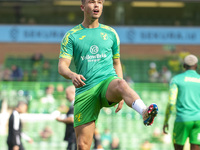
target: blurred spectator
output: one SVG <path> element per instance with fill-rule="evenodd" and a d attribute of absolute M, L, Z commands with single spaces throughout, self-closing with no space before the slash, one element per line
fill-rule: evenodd
<path fill-rule="evenodd" d="M 117 137 L 113 137 L 111 145 L 111 150 L 120 150 L 120 145 L 119 138 Z"/>
<path fill-rule="evenodd" d="M 174 73 L 176 73 L 180 72 L 181 68 L 181 63 L 179 59 L 177 57 L 179 56 L 173 55 L 168 61 L 168 65 L 170 70 Z"/>
<path fill-rule="evenodd" d="M 99 131 L 98 132 L 97 128 L 95 128 L 94 137 L 93 136 L 94 142 L 94 149 L 96 150 L 103 149 L 102 145 L 101 144 L 101 137 Z"/>
<path fill-rule="evenodd" d="M 15 65 L 12 65 L 11 70 L 12 70 L 11 77 L 13 81 L 21 81 L 23 77 L 23 72 L 21 68 Z"/>
<path fill-rule="evenodd" d="M 28 24 L 34 25 L 35 23 L 36 25 L 36 22 L 34 18 L 29 18 L 28 20 Z"/>
<path fill-rule="evenodd" d="M 53 132 L 51 128 L 49 126 L 45 126 L 45 127 L 40 133 L 40 137 L 44 140 L 49 140 L 52 136 Z"/>
<path fill-rule="evenodd" d="M 70 110 L 69 109 L 66 105 L 67 104 L 61 103 L 58 108 L 58 111 L 62 113 L 66 113 Z"/>
<path fill-rule="evenodd" d="M 66 98 L 65 94 L 66 94 L 64 90 L 64 88 L 62 84 L 58 84 L 56 88 L 56 91 L 54 92 L 54 96 L 57 101 L 58 101 L 59 105 L 58 110 L 62 113 L 67 113 L 69 109 L 68 107 L 70 104 L 70 102 L 66 100 Z"/>
<path fill-rule="evenodd" d="M 21 101 L 20 101 L 10 116 L 9 121 L 9 131 L 8 135 L 7 142 L 9 149 L 10 150 L 24 150 L 24 148 L 22 142 L 21 137 L 28 141 L 28 142 L 32 143 L 33 141 L 29 136 L 23 133 L 22 132 L 22 125 L 19 113 L 25 113 L 27 110 L 27 104 L 25 102 Z"/>
<path fill-rule="evenodd" d="M 34 68 L 31 72 L 30 79 L 28 80 L 33 81 L 37 81 L 38 79 L 38 71 L 35 69 Z"/>
<path fill-rule="evenodd" d="M 156 63 L 152 62 L 149 64 L 149 68 L 150 67 L 148 71 L 149 79 L 150 82 L 157 82 L 159 77 L 159 74 L 156 67 Z"/>
<path fill-rule="evenodd" d="M 178 54 L 180 65 L 180 70 L 181 72 L 184 71 L 184 67 L 181 67 L 181 66 L 184 62 L 184 58 L 191 53 L 186 50 L 183 50 L 178 53 Z"/>
<path fill-rule="evenodd" d="M 10 81 L 11 79 L 11 75 L 12 73 L 10 69 L 9 68 L 5 68 L 3 71 L 2 78 L 3 81 Z"/>
<path fill-rule="evenodd" d="M 178 56 L 181 63 L 183 63 L 184 58 L 191 53 L 186 50 L 183 50 L 179 52 Z"/>
<path fill-rule="evenodd" d="M 43 77 L 48 77 L 50 74 L 51 67 L 49 62 L 47 61 L 45 61 L 42 67 L 42 73 Z"/>
<path fill-rule="evenodd" d="M 38 52 L 36 53 L 31 57 L 32 63 L 33 68 L 37 68 L 41 66 L 43 59 L 43 55 L 40 53 Z"/>
<path fill-rule="evenodd" d="M 162 69 L 160 75 L 160 79 L 162 83 L 169 83 L 170 79 L 171 79 L 172 75 L 171 71 L 166 67 L 168 66 L 162 66 Z"/>
<path fill-rule="evenodd" d="M 23 81 L 29 81 L 29 73 L 26 69 L 23 73 Z"/>
<path fill-rule="evenodd" d="M 68 145 L 67 150 L 76 150 L 77 148 L 76 142 L 76 138 L 74 128 L 73 126 L 74 122 L 74 108 L 75 92 L 75 88 L 74 86 L 70 86 L 66 88 L 66 97 L 69 102 L 71 102 L 71 105 L 69 111 L 67 113 L 65 118 L 63 119 L 60 117 L 56 118 L 57 121 L 65 123 L 66 125 L 65 135 L 64 140 L 68 142 Z"/>
<path fill-rule="evenodd" d="M 21 17 L 20 20 L 20 24 L 26 24 L 26 18 L 25 17 Z"/>
<path fill-rule="evenodd" d="M 40 113 L 53 113 L 51 112 L 55 111 L 56 107 L 57 107 L 55 103 L 56 101 L 53 94 L 54 92 L 54 87 L 53 85 L 49 85 L 45 90 L 45 95 L 40 99 L 41 105 Z"/>
<path fill-rule="evenodd" d="M 58 84 L 57 87 L 57 92 L 63 92 L 64 90 L 64 88 L 62 84 Z"/>
<path fill-rule="evenodd" d="M 104 149 L 109 149 L 111 144 L 112 139 L 111 136 L 109 129 L 105 129 L 104 132 L 105 133 L 102 133 L 101 137 L 102 145 Z"/>
<path fill-rule="evenodd" d="M 180 26 L 180 24 L 181 24 L 179 20 L 175 20 L 174 23 L 175 26 Z"/>
<path fill-rule="evenodd" d="M 142 150 L 151 150 L 152 148 L 152 144 L 147 140 L 145 140 L 143 144 L 142 142 L 141 149 Z"/>
<path fill-rule="evenodd" d="M 45 90 L 45 96 L 41 98 L 41 102 L 44 103 L 54 103 L 55 101 L 55 99 L 53 95 L 54 91 L 54 86 L 53 85 L 49 85 Z"/>
<path fill-rule="evenodd" d="M 30 100 L 30 96 L 28 91 L 20 90 L 18 92 L 17 90 L 17 95 L 15 96 L 15 100 L 22 101 L 26 101 L 28 103 Z"/>

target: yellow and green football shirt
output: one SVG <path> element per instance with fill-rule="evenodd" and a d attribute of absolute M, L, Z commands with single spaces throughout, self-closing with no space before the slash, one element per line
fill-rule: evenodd
<path fill-rule="evenodd" d="M 73 59 L 76 67 L 76 73 L 83 75 L 86 79 L 85 83 L 86 85 L 80 88 L 76 88 L 76 95 L 81 93 L 90 89 L 102 81 L 112 76 L 117 76 L 117 75 L 113 66 L 113 59 L 120 57 L 120 50 L 119 45 L 120 43 L 119 38 L 115 30 L 108 26 L 101 24 L 96 28 L 86 28 L 80 24 L 72 29 L 66 33 L 61 43 L 60 55 L 59 58 L 64 58 Z"/>
<path fill-rule="evenodd" d="M 176 105 L 176 122 L 195 121 L 200 120 L 200 75 L 194 70 L 187 70 L 185 72 L 175 76 L 171 81 L 170 86 L 170 91 L 169 104 L 167 105 L 172 105 L 170 106 Z M 166 117 L 165 115 L 166 122 L 168 121 L 169 113 L 171 113 L 171 110 L 168 110 L 166 112 Z M 171 107 L 169 107 L 169 109 L 173 108 Z"/>

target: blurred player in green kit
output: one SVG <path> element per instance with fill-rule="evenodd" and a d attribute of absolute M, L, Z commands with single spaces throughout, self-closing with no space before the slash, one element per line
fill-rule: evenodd
<path fill-rule="evenodd" d="M 184 58 L 184 67 L 186 70 L 185 72 L 175 76 L 171 81 L 170 86 L 170 92 L 168 105 L 166 111 L 165 119 L 163 128 L 163 132 L 167 134 L 166 129 L 168 129 L 168 121 L 171 113 L 174 107 L 175 105 L 176 107 L 176 119 L 174 124 L 173 137 L 173 141 L 175 149 L 176 150 L 183 150 L 183 148 L 187 138 L 189 137 L 190 142 L 191 146 L 191 150 L 200 150 L 200 75 L 196 72 L 198 60 L 196 56 L 192 55 L 189 55 Z"/>
<path fill-rule="evenodd" d="M 71 79 L 76 89 L 76 94 L 74 106 L 74 125 L 76 134 L 77 146 L 78 150 L 89 150 L 92 143 L 95 126 L 95 122 L 98 118 L 98 115 L 102 107 L 111 107 L 118 104 L 116 111 L 117 113 L 122 107 L 124 102 L 143 116 L 144 125 L 152 125 L 154 118 L 157 114 L 158 108 L 156 104 L 152 104 L 147 108 L 137 93 L 131 89 L 123 78 L 123 76 L 120 59 L 120 40 L 115 30 L 108 26 L 99 23 L 99 18 L 102 13 L 104 0 L 82 0 L 81 9 L 84 14 L 83 22 L 66 33 L 61 43 L 60 55 L 59 58 L 58 70 L 61 75 L 67 79 Z M 76 73 L 71 71 L 69 67 L 73 57 L 76 68 Z"/>

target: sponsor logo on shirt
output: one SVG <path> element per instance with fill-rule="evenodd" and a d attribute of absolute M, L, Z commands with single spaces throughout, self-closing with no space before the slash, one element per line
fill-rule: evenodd
<path fill-rule="evenodd" d="M 107 57 L 107 55 L 105 54 L 98 54 L 99 50 L 98 46 L 94 45 L 93 44 L 90 48 L 90 52 L 92 55 L 81 56 L 81 59 L 82 61 L 87 60 L 89 62 L 97 62 L 101 60 L 103 58 Z"/>
<path fill-rule="evenodd" d="M 93 44 L 90 48 L 90 52 L 93 54 L 94 54 L 98 53 L 99 49 L 98 46 L 94 45 Z"/>
<path fill-rule="evenodd" d="M 87 36 L 85 35 L 80 38 L 78 39 L 82 40 Z"/>
<path fill-rule="evenodd" d="M 200 83 L 200 78 L 189 77 L 185 77 L 184 81 L 187 82 L 193 82 Z"/>
<path fill-rule="evenodd" d="M 97 54 L 95 55 L 91 55 L 81 56 L 82 61 L 83 60 L 87 60 L 89 62 L 96 62 L 101 60 L 101 58 L 104 58 L 108 56 L 105 54 Z"/>

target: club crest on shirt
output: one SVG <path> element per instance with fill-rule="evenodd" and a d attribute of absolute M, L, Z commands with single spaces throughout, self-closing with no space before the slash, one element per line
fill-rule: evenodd
<path fill-rule="evenodd" d="M 98 46 L 94 45 L 93 44 L 90 48 L 90 52 L 93 54 L 97 54 L 99 50 Z"/>
<path fill-rule="evenodd" d="M 76 121 L 80 122 L 82 119 L 82 113 L 78 113 L 80 114 L 75 115 Z"/>
<path fill-rule="evenodd" d="M 101 33 L 103 32 L 100 33 L 103 40 L 107 40 L 108 38 L 107 34 L 105 33 Z"/>

